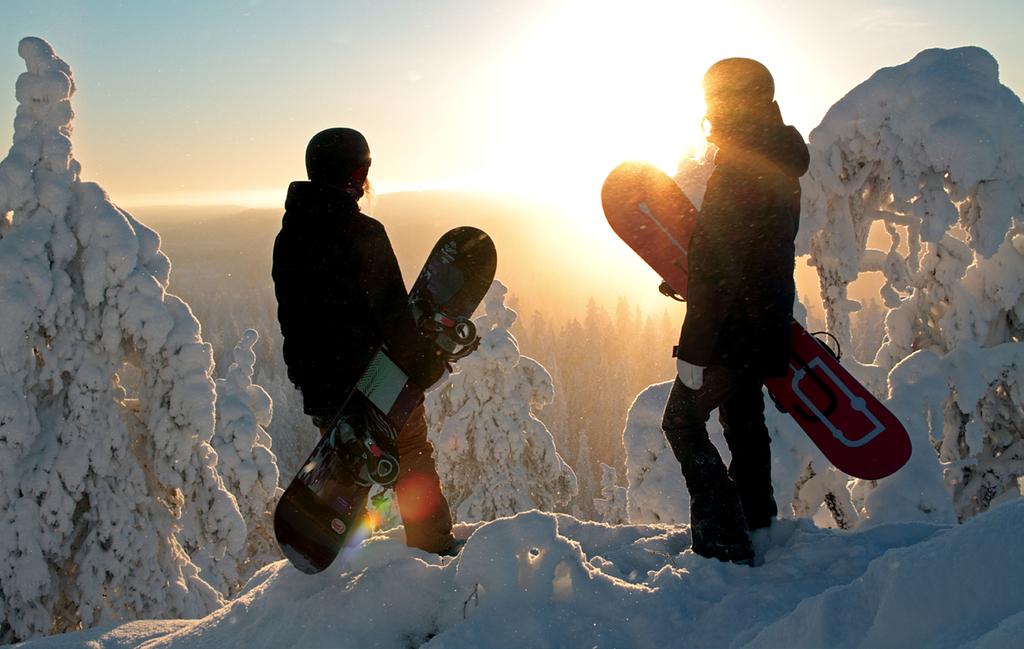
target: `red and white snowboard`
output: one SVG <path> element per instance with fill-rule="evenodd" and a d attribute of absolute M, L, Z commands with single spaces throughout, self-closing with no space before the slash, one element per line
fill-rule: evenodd
<path fill-rule="evenodd" d="M 911 453 L 911 444 L 904 426 L 873 395 L 842 367 L 831 351 L 794 320 L 792 350 L 788 374 L 784 377 L 768 379 L 765 384 L 777 404 L 790 414 L 835 467 L 852 476 L 864 479 L 878 479 L 892 474 L 906 463 Z M 687 248 L 697 219 L 697 211 L 673 179 L 652 165 L 627 161 L 609 173 L 602 189 L 602 203 L 606 217 L 613 230 L 682 297 L 686 296 L 688 273 Z"/>

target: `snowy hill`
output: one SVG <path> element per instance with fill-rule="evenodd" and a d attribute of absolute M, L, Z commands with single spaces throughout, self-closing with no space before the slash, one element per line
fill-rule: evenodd
<path fill-rule="evenodd" d="M 860 532 L 822 530 L 805 521 L 780 521 L 757 543 L 762 566 L 751 568 L 704 559 L 689 552 L 686 527 L 596 524 L 535 511 L 458 531 L 470 537 L 459 558 L 443 559 L 404 547 L 394 534 L 374 537 L 319 576 L 307 576 L 281 561 L 259 571 L 238 598 L 200 621 L 137 622 L 18 644 L 25 649 L 199 648 L 426 647 L 464 648 L 669 647 L 1009 647 L 1019 643 L 1024 627 L 1024 563 L 1017 538 L 1024 525 L 1024 500 L 1016 500 L 954 527 L 917 523 L 888 524 Z"/>

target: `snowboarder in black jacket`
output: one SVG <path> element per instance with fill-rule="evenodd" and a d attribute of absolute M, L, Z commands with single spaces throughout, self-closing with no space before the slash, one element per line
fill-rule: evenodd
<path fill-rule="evenodd" d="M 795 237 L 799 226 L 800 194 L 799 177 L 808 170 L 809 158 L 806 145 L 797 130 L 784 124 L 774 96 L 774 82 L 767 68 L 752 59 L 732 58 L 715 63 L 704 76 L 704 88 L 710 132 L 708 140 L 719 147 L 690 245 L 687 311 L 675 353 L 678 373 L 664 413 L 663 430 L 682 468 L 690 497 L 692 549 L 699 555 L 750 564 L 754 555 L 748 531 L 769 526 L 777 513 L 771 479 L 770 437 L 764 422 L 763 379 L 786 374 L 790 349 L 790 331 L 794 293 Z M 713 409 L 717 408 L 732 458 L 728 469 L 707 435 L 706 423 Z"/>
<path fill-rule="evenodd" d="M 305 150 L 308 181 L 290 184 L 281 228 L 274 245 L 272 270 L 283 342 L 283 354 L 290 379 L 301 392 L 305 411 L 322 433 L 382 343 L 395 362 L 424 390 L 443 375 L 444 365 L 431 342 L 418 331 L 394 251 L 382 223 L 361 213 L 356 202 L 364 195 L 371 158 L 368 143 L 359 132 L 348 128 L 332 128 L 316 134 Z M 405 524 L 407 544 L 432 552 L 444 552 L 453 546 L 451 514 L 439 484 L 422 403 L 398 435 L 400 473 L 395 492 Z"/>

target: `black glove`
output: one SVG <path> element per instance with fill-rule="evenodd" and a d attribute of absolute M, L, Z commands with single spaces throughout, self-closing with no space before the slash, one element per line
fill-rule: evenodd
<path fill-rule="evenodd" d="M 666 281 L 662 281 L 659 287 L 659 292 L 664 295 L 678 301 L 685 302 L 685 298 L 678 294 Z"/>

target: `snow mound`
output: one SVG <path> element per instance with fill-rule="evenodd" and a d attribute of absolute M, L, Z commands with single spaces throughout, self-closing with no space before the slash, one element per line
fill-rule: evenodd
<path fill-rule="evenodd" d="M 908 647 L 913 646 L 958 647 L 983 636 L 987 645 L 1002 637 L 1009 646 L 1020 641 L 1020 636 L 1010 636 L 1007 632 L 1022 625 L 1021 601 L 1024 554 L 1010 550 L 1010 540 L 1019 535 L 1024 503 L 1018 500 L 1011 506 L 996 507 L 980 523 L 956 527 L 916 545 L 890 551 L 871 563 L 861 578 L 805 600 L 790 615 L 764 629 L 749 646 L 754 647 Z"/>
<path fill-rule="evenodd" d="M 634 523 L 689 523 L 689 498 L 679 463 L 675 458 L 661 427 L 663 412 L 672 385 L 670 381 L 650 386 L 639 394 L 629 410 L 623 436 L 626 458 L 627 498 L 627 509 L 630 521 Z M 721 451 L 724 447 L 724 442 L 713 435 L 712 440 Z"/>
<path fill-rule="evenodd" d="M 145 622 L 122 626 L 121 636 L 107 629 L 29 642 L 25 649 L 52 647 L 123 647 L 128 629 L 139 632 L 139 644 L 148 649 L 182 647 L 402 647 L 491 648 L 625 646 L 637 648 L 679 646 L 681 637 L 691 646 L 894 646 L 995 646 L 1014 639 L 1023 625 L 1019 602 L 1024 598 L 1024 557 L 1017 549 L 1017 532 L 1024 524 L 1024 499 L 999 506 L 959 527 L 917 523 L 883 525 L 856 532 L 822 530 L 804 521 L 780 521 L 756 541 L 765 564 L 754 569 L 705 559 L 689 552 L 686 527 L 634 525 L 611 526 L 535 511 L 458 529 L 469 538 L 459 558 L 445 559 L 404 547 L 398 534 L 371 537 L 354 556 L 315 576 L 303 575 L 282 561 L 261 570 L 237 599 L 207 617 L 157 637 Z"/>

